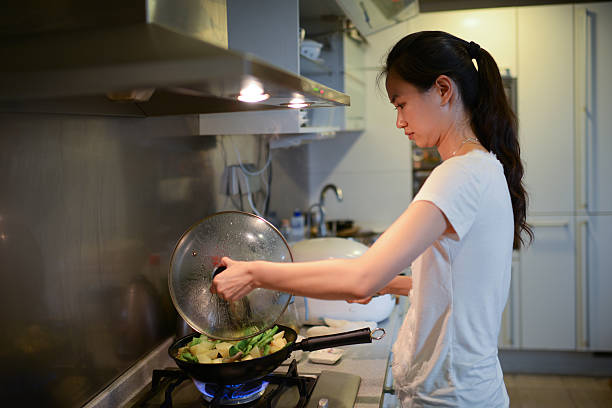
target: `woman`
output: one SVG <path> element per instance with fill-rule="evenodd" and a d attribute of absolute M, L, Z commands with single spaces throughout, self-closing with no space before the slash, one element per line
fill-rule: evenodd
<path fill-rule="evenodd" d="M 238 262 L 225 258 L 226 271 L 214 278 L 212 290 L 228 300 L 236 300 L 255 288 L 262 287 L 316 298 L 358 300 L 379 293 L 411 294 L 411 305 L 394 347 L 394 377 L 403 406 L 507 407 L 509 403 L 497 354 L 497 338 L 509 288 L 512 251 L 523 243 L 522 232 L 532 235 L 526 221 L 526 194 L 522 185 L 523 168 L 520 160 L 515 117 L 508 105 L 497 65 L 490 54 L 473 42 L 468 42 L 446 33 L 429 31 L 410 34 L 398 42 L 389 53 L 383 73 L 389 99 L 397 110 L 397 126 L 420 147 L 436 147 L 443 161 L 432 173 L 407 209 L 361 258 L 301 263 Z M 412 264 L 412 277 L 396 276 Z"/>

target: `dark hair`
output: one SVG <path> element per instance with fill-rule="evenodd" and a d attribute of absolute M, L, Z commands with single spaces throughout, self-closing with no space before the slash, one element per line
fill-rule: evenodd
<path fill-rule="evenodd" d="M 522 234 L 524 231 L 529 237 L 529 242 L 533 241 L 533 233 L 526 221 L 526 214 L 528 198 L 522 182 L 524 171 L 520 156 L 520 150 L 517 132 L 517 119 L 507 100 L 498 66 L 490 54 L 473 42 L 468 42 L 445 32 L 437 31 L 423 31 L 408 35 L 399 41 L 389 52 L 384 69 L 379 78 L 393 71 L 422 92 L 428 91 L 440 75 L 445 75 L 451 78 L 458 86 L 461 99 L 469 115 L 472 129 L 483 147 L 495 154 L 502 164 L 510 194 L 514 217 L 514 239 L 513 246 L 516 250 L 525 244 Z M 474 66 L 472 59 L 476 60 L 478 68 Z"/>

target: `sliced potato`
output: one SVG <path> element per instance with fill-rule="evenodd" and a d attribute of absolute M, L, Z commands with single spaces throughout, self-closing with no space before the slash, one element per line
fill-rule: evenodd
<path fill-rule="evenodd" d="M 282 349 L 283 347 L 273 344 L 271 344 L 270 349 L 270 354 L 271 354 Z"/>
<path fill-rule="evenodd" d="M 190 347 L 190 350 L 192 354 L 199 354 L 203 352 L 214 348 L 214 343 L 206 342 L 208 341 L 204 341 L 196 345 Z"/>
<path fill-rule="evenodd" d="M 274 339 L 271 343 L 271 347 L 274 346 L 276 346 L 280 348 L 284 347 L 287 343 L 285 339 L 283 338 L 277 338 L 279 339 Z"/>
<path fill-rule="evenodd" d="M 273 336 L 273 340 L 280 339 L 278 338 L 283 338 L 284 334 L 284 331 L 280 331 L 282 332 L 277 333 Z"/>
<path fill-rule="evenodd" d="M 250 356 L 252 356 L 252 358 L 257 358 L 261 357 L 261 352 L 258 346 L 255 346 L 250 350 L 249 355 Z"/>
<path fill-rule="evenodd" d="M 200 353 L 195 355 L 198 360 L 199 363 L 208 364 L 206 363 L 211 363 L 212 359 L 205 353 Z"/>
<path fill-rule="evenodd" d="M 213 348 L 213 349 L 205 351 L 204 353 L 207 354 L 210 359 L 214 359 L 218 358 L 219 353 L 217 349 L 215 348 Z"/>
<path fill-rule="evenodd" d="M 229 349 L 233 346 L 233 344 L 228 342 L 223 342 L 216 344 L 216 350 L 221 354 L 222 358 L 228 358 L 230 357 L 229 353 Z"/>
<path fill-rule="evenodd" d="M 223 361 L 223 359 L 222 358 L 219 358 L 211 360 L 211 363 L 215 363 L 214 364 L 218 363 L 222 363 Z"/>
<path fill-rule="evenodd" d="M 243 357 L 240 361 L 245 361 L 254 359 L 256 357 L 254 357 L 250 354 L 246 355 L 248 356 Z"/>

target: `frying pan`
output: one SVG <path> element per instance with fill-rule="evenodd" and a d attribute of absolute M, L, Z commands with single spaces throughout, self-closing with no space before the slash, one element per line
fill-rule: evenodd
<path fill-rule="evenodd" d="M 312 351 L 332 347 L 364 343 L 371 343 L 372 339 L 379 340 L 386 334 L 383 328 L 377 328 L 372 331 L 368 328 L 359 329 L 352 331 L 322 336 L 310 337 L 296 343 L 297 333 L 289 327 L 278 325 L 279 332 L 284 330 L 284 336 L 287 341 L 287 346 L 280 350 L 262 357 L 249 360 L 226 363 L 207 364 L 184 361 L 177 358 L 177 353 L 179 348 L 187 345 L 197 333 L 192 333 L 177 340 L 168 350 L 170 357 L 174 359 L 177 365 L 191 377 L 196 380 L 207 383 L 215 383 L 221 385 L 241 384 L 261 378 L 273 371 L 285 360 L 289 357 L 290 353 L 295 350 Z M 383 332 L 379 336 L 374 336 L 375 332 Z"/>

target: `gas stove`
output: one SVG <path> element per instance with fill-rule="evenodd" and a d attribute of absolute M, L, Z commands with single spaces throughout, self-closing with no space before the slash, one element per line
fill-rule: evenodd
<path fill-rule="evenodd" d="M 360 377 L 350 374 L 326 371 L 316 375 L 299 375 L 297 371 L 297 363 L 294 359 L 290 364 L 286 373 L 275 372 L 255 381 L 244 384 L 228 386 L 201 383 L 193 380 L 183 371 L 177 368 L 153 369 L 151 384 L 129 402 L 127 407 L 161 407 L 165 408 L 218 407 L 226 407 L 237 406 L 244 407 L 293 408 L 326 406 L 326 401 L 333 400 L 335 406 L 353 407 L 360 382 Z"/>

